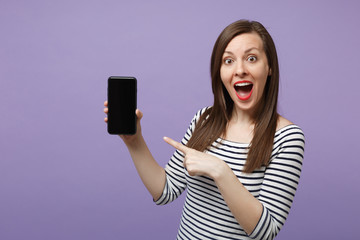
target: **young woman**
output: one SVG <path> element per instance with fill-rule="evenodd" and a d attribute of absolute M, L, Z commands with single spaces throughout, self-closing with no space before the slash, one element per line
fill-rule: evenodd
<path fill-rule="evenodd" d="M 279 81 L 279 71 L 277 55 L 274 43 L 268 32 L 259 22 L 242 20 L 230 24 L 225 28 L 216 41 L 211 58 L 211 72 L 214 101 L 213 106 L 199 110 L 193 119 L 181 143 L 164 136 L 164 140 L 177 149 L 164 169 L 158 165 L 152 156 L 142 136 L 140 122 L 142 114 L 138 109 L 136 113 L 138 118 L 138 132 L 131 136 L 121 136 L 131 155 L 137 170 L 143 182 L 153 197 L 156 204 L 165 204 L 174 200 L 187 188 L 187 193 L 177 239 L 273 239 L 284 224 L 290 209 L 300 177 L 304 150 L 304 136 L 301 129 L 277 113 L 277 105 Z M 105 102 L 105 112 L 107 113 L 107 102 Z"/>

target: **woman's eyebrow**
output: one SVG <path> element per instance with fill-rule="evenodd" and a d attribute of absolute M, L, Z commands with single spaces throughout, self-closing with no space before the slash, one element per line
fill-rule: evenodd
<path fill-rule="evenodd" d="M 244 51 L 245 54 L 251 52 L 252 50 L 261 51 L 256 47 L 252 47 Z M 236 55 L 231 51 L 227 50 L 228 51 L 224 51 L 224 54 Z"/>
<path fill-rule="evenodd" d="M 224 51 L 224 54 L 227 54 L 234 55 L 231 51 Z"/>
<path fill-rule="evenodd" d="M 244 52 L 247 53 L 253 51 L 251 50 L 255 50 L 259 51 L 259 49 L 255 47 L 253 47 L 248 49 Z"/>

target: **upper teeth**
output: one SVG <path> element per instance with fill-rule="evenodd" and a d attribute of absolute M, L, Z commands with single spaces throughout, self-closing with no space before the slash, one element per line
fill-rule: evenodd
<path fill-rule="evenodd" d="M 239 86 L 240 87 L 250 85 L 253 83 L 243 82 L 245 83 L 238 83 L 234 86 Z"/>

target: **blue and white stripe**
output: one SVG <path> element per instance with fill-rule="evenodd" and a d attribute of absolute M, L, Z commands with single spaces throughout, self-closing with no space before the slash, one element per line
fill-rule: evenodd
<path fill-rule="evenodd" d="M 167 181 L 162 195 L 155 203 L 162 206 L 174 200 L 187 188 L 187 193 L 177 239 L 273 239 L 282 227 L 289 213 L 298 184 L 300 176 L 304 151 L 304 135 L 301 129 L 295 125 L 289 125 L 277 131 L 274 138 L 274 144 L 270 164 L 262 167 L 249 174 L 242 172 L 246 159 L 249 145 L 225 140 L 220 138 L 212 144 L 207 153 L 216 156 L 226 162 L 243 185 L 247 188 L 249 192 L 263 204 L 263 212 L 257 225 L 250 235 L 245 233 L 230 211 L 213 180 L 204 176 L 190 176 L 183 166 L 183 154 L 176 150 L 165 168 Z M 183 145 L 187 143 L 200 116 L 205 111 L 205 107 L 197 113 L 191 123 L 182 141 Z"/>

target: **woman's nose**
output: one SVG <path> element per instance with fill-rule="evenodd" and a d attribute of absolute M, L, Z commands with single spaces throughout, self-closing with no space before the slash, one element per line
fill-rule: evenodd
<path fill-rule="evenodd" d="M 237 64 L 235 71 L 235 75 L 240 77 L 245 76 L 246 76 L 248 72 L 245 64 L 241 61 L 240 60 Z"/>

